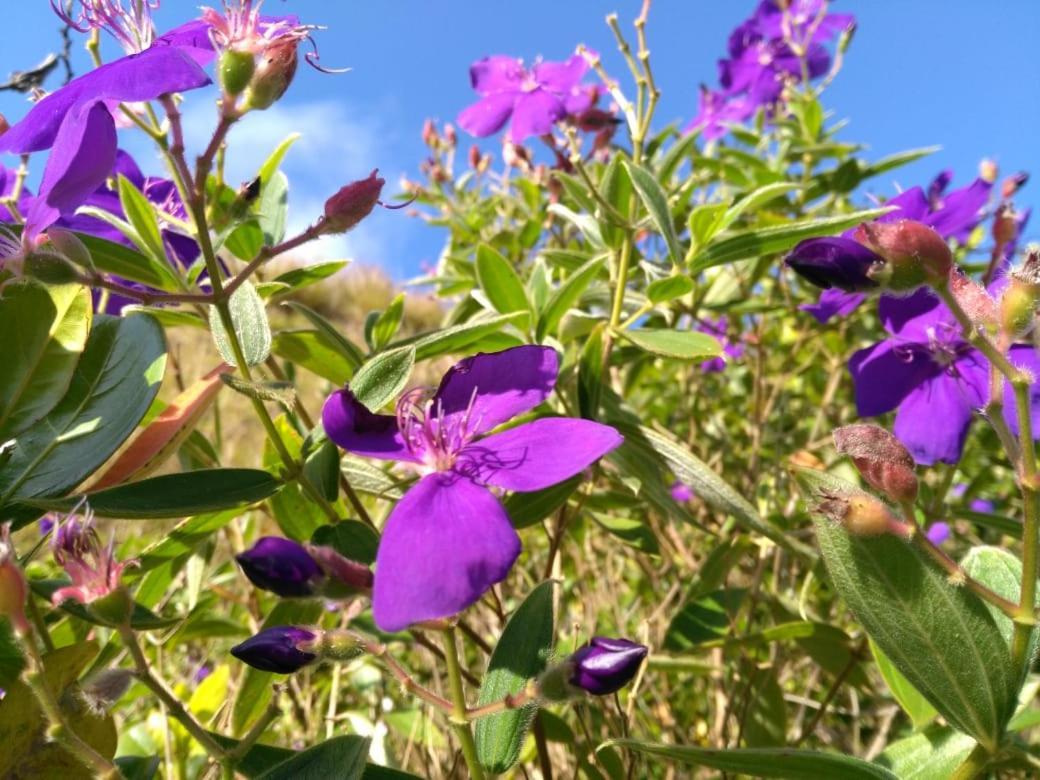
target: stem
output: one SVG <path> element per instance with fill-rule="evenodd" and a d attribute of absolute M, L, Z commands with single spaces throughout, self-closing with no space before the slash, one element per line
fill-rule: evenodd
<path fill-rule="evenodd" d="M 249 751 L 260 738 L 281 711 L 278 701 L 279 696 L 277 690 L 262 716 L 258 719 L 234 749 L 227 753 L 227 761 L 224 765 L 225 770 L 230 770 L 232 777 L 234 767 Z"/>
<path fill-rule="evenodd" d="M 390 655 L 387 647 L 383 644 L 366 640 L 360 637 L 355 637 L 365 653 L 379 659 L 406 690 L 414 694 L 424 701 L 448 715 L 452 715 L 455 710 L 453 703 L 434 693 L 420 684 Z"/>
<path fill-rule="evenodd" d="M 444 648 L 448 679 L 453 707 L 452 726 L 460 743 L 466 765 L 473 780 L 485 780 L 485 775 L 476 754 L 476 748 L 471 728 L 467 716 L 467 709 L 459 659 L 455 630 L 451 628 L 443 633 Z"/>
<path fill-rule="evenodd" d="M 971 780 L 983 772 L 990 758 L 990 751 L 981 744 L 977 744 L 967 758 L 957 769 L 951 777 L 951 780 Z"/>
<path fill-rule="evenodd" d="M 173 718 L 179 722 L 209 755 L 214 760 L 223 763 L 229 759 L 229 755 L 194 718 L 184 707 L 176 696 L 171 693 L 164 683 L 154 675 L 132 629 L 128 626 L 119 627 L 119 633 L 134 663 L 136 672 L 135 676 L 163 703 Z"/>
<path fill-rule="evenodd" d="M 76 734 L 68 723 L 60 706 L 46 680 L 44 664 L 31 635 L 22 635 L 22 644 L 34 668 L 25 677 L 26 682 L 32 692 L 49 723 L 48 736 L 60 744 L 81 763 L 100 778 L 120 778 L 121 775 L 117 767 Z"/>

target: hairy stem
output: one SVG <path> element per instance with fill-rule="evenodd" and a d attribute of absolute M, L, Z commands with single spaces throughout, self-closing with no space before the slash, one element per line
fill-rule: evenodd
<path fill-rule="evenodd" d="M 452 726 L 460 743 L 466 765 L 473 780 L 484 780 L 485 775 L 477 757 L 475 744 L 470 724 L 467 718 L 467 708 L 455 632 L 453 628 L 442 633 L 443 638 L 447 673 L 453 708 L 452 713 Z"/>

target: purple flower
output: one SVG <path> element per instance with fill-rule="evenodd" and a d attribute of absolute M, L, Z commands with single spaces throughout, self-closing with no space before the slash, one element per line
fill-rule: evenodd
<path fill-rule="evenodd" d="M 682 482 L 677 480 L 670 486 L 670 494 L 673 500 L 679 503 L 685 503 L 693 500 L 695 494 L 691 487 Z"/>
<path fill-rule="evenodd" d="M 823 76 L 830 69 L 831 57 L 826 47 L 840 32 L 854 25 L 854 16 L 843 14 L 827 14 L 826 0 L 796 0 L 782 3 L 775 0 L 763 0 L 752 14 L 730 34 L 728 48 L 729 58 L 718 61 L 721 91 L 716 93 L 702 87 L 699 113 L 683 130 L 703 129 L 705 139 L 717 138 L 728 132 L 727 123 L 742 123 L 764 105 L 768 110 L 781 99 L 784 87 L 789 82 L 798 83 L 807 75 L 810 80 Z M 795 49 L 804 51 L 805 70 L 801 59 Z"/>
<path fill-rule="evenodd" d="M 728 363 L 726 358 L 737 359 L 744 355 L 744 345 L 738 340 L 731 340 L 728 335 L 728 318 L 724 314 L 715 320 L 705 320 L 698 324 L 696 330 L 714 336 L 723 347 L 725 357 L 721 356 L 701 362 L 701 371 L 708 373 L 722 372 Z"/>
<path fill-rule="evenodd" d="M 333 394 L 323 408 L 323 423 L 329 438 L 345 449 L 359 455 L 407 463 L 423 475 L 395 507 L 386 523 L 377 555 L 372 611 L 377 625 L 385 631 L 400 630 L 416 622 L 453 615 L 477 601 L 491 586 L 505 578 L 520 552 L 520 541 L 505 511 L 489 487 L 521 492 L 538 491 L 577 474 L 621 443 L 622 438 L 613 428 L 586 420 L 546 417 L 486 436 L 493 428 L 540 405 L 552 392 L 558 373 L 558 357 L 550 347 L 522 346 L 491 354 L 479 354 L 461 361 L 448 371 L 434 395 L 420 388 L 401 397 L 396 416 L 373 414 L 346 388 Z"/>
<path fill-rule="evenodd" d="M 951 533 L 949 525 L 945 522 L 940 521 L 931 524 L 926 531 L 926 536 L 934 545 L 939 546 L 949 539 Z"/>
<path fill-rule="evenodd" d="M 263 537 L 250 549 L 236 556 L 236 560 L 249 580 L 258 587 L 284 597 L 307 597 L 314 596 L 324 577 L 323 571 L 303 546 L 291 540 L 277 537 Z"/>
<path fill-rule="evenodd" d="M 291 674 L 316 660 L 318 655 L 310 651 L 319 637 L 315 632 L 304 628 L 292 626 L 278 626 L 263 630 L 254 636 L 231 649 L 231 654 L 238 659 L 259 670 L 282 674 Z"/>
<path fill-rule="evenodd" d="M 919 464 L 930 465 L 937 462 L 956 463 L 960 458 L 974 412 L 988 402 L 988 361 L 964 339 L 959 326 L 945 305 L 925 289 L 905 298 L 883 297 L 879 306 L 879 314 L 890 338 L 853 354 L 849 364 L 855 386 L 858 414 L 869 417 L 897 410 L 893 431 Z M 1009 357 L 1013 364 L 1029 371 L 1034 376 L 1040 375 L 1040 362 L 1033 347 L 1025 344 L 1010 347 Z M 1004 415 L 1013 432 L 1018 430 L 1012 388 L 1005 384 Z M 1031 389 L 1032 412 L 1034 431 L 1040 420 L 1040 397 L 1035 382 Z"/>
<path fill-rule="evenodd" d="M 197 61 L 195 52 L 184 50 L 170 41 L 179 39 L 177 30 L 172 37 L 159 38 L 147 49 L 103 65 L 71 82 L 39 101 L 23 119 L 0 137 L 0 151 L 23 154 L 52 149 L 44 170 L 39 191 L 26 216 L 26 233 L 31 240 L 64 215 L 70 214 L 101 186 L 116 162 L 117 141 L 114 115 L 120 104 L 152 100 L 166 94 L 187 91 L 208 85 L 211 81 Z"/>
<path fill-rule="evenodd" d="M 585 58 L 576 54 L 563 62 L 538 61 L 530 70 L 524 68 L 521 60 L 502 55 L 485 57 L 470 66 L 471 87 L 483 97 L 459 114 L 457 122 L 472 135 L 482 137 L 496 133 L 512 118 L 508 139 L 517 145 L 530 137 L 550 133 L 554 124 L 570 114 L 579 114 L 591 106 L 591 94 L 579 85 L 588 68 Z"/>
<path fill-rule="evenodd" d="M 967 507 L 970 511 L 988 514 L 993 513 L 995 509 L 994 503 L 989 500 L 976 497 L 970 500 Z M 951 488 L 950 493 L 954 498 L 962 499 L 967 491 L 968 485 L 964 483 L 958 483 Z"/>
<path fill-rule="evenodd" d="M 787 264 L 810 282 L 825 289 L 817 303 L 799 306 L 823 324 L 836 315 L 847 315 L 856 309 L 867 297 L 864 291 L 870 289 L 868 272 L 874 262 L 883 262 L 881 258 L 852 238 L 857 231 L 853 228 L 836 237 L 813 238 L 800 242 L 786 259 Z M 878 219 L 877 223 L 889 223 L 906 219 L 920 222 L 931 227 L 944 238 L 953 238 L 963 242 L 979 222 L 992 185 L 980 178 L 968 186 L 943 195 L 952 175 L 951 171 L 943 171 L 929 184 L 928 195 L 919 187 L 914 187 L 886 201 L 884 205 L 896 208 Z"/>
<path fill-rule="evenodd" d="M 573 668 L 569 682 L 574 686 L 596 696 L 611 694 L 619 690 L 634 678 L 648 652 L 648 647 L 620 638 L 594 637 L 589 644 L 581 648 L 570 657 L 569 661 Z"/>
<path fill-rule="evenodd" d="M 59 605 L 68 599 L 84 604 L 89 604 L 108 595 L 120 587 L 122 573 L 132 562 L 118 562 L 114 553 L 114 537 L 107 546 L 102 546 L 96 530 L 94 518 L 89 513 L 82 518 L 70 517 L 56 526 L 51 541 L 51 548 L 54 559 L 65 571 L 71 580 L 71 585 L 57 589 L 51 597 L 53 604 Z"/>

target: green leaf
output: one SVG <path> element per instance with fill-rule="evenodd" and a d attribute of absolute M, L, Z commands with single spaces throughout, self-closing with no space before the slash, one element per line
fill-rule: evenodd
<path fill-rule="evenodd" d="M 19 676 L 25 667 L 25 660 L 18 641 L 9 622 L 6 618 L 0 618 L 0 688 L 7 690 Z"/>
<path fill-rule="evenodd" d="M 763 748 L 724 750 L 712 748 L 658 744 L 629 739 L 607 741 L 604 746 L 622 747 L 659 759 L 665 759 L 686 765 L 711 768 L 722 772 L 744 774 L 756 777 L 779 778 L 791 780 L 901 780 L 898 776 L 883 767 L 841 754 L 789 748 Z"/>
<path fill-rule="evenodd" d="M 121 244 L 104 239 L 76 232 L 77 237 L 86 246 L 96 269 L 133 281 L 142 283 L 160 289 L 173 289 L 176 285 L 176 281 L 168 267 L 161 267 L 149 258 L 137 251 Z"/>
<path fill-rule="evenodd" d="M 374 530 L 360 521 L 350 520 L 331 525 L 327 525 L 317 528 L 310 540 L 313 544 L 332 547 L 344 557 L 368 565 L 374 564 L 379 541 L 379 537 Z"/>
<path fill-rule="evenodd" d="M 1019 559 L 1005 549 L 989 546 L 977 546 L 970 549 L 960 562 L 967 575 L 981 583 L 997 594 L 1014 603 L 1018 603 L 1021 596 L 1022 563 Z M 1006 642 L 1010 646 L 1014 630 L 1013 620 L 994 605 L 985 603 Z M 1038 636 L 1035 630 L 1032 638 L 1033 650 L 1030 657 L 1035 653 Z"/>
<path fill-rule="evenodd" d="M 163 534 L 163 538 L 146 549 L 138 558 L 139 566 L 129 570 L 125 576 L 132 577 L 139 573 L 145 573 L 163 564 L 181 557 L 190 555 L 208 539 L 233 520 L 238 514 L 237 509 L 218 513 L 203 515 L 185 520 Z"/>
<path fill-rule="evenodd" d="M 356 490 L 374 495 L 380 498 L 395 500 L 401 498 L 402 494 L 399 481 L 393 478 L 367 460 L 346 454 L 341 457 L 341 471 Z"/>
<path fill-rule="evenodd" d="M 336 501 L 338 497 L 340 468 L 340 456 L 338 447 L 330 440 L 324 437 L 323 430 L 321 443 L 316 450 L 307 456 L 304 466 L 304 472 L 308 479 L 319 491 L 323 497 L 331 503 Z"/>
<path fill-rule="evenodd" d="M 350 382 L 350 390 L 361 403 L 372 411 L 377 411 L 395 398 L 405 387 L 413 369 L 416 358 L 416 350 L 414 346 L 397 349 L 377 355 L 368 362 L 358 371 Z"/>
<path fill-rule="evenodd" d="M 0 505 L 23 499 L 58 497 L 64 495 L 100 467 L 127 438 L 148 410 L 158 391 L 165 368 L 166 352 L 162 331 L 154 320 L 146 315 L 136 314 L 122 318 L 97 316 L 68 391 L 54 409 L 17 439 L 17 445 L 12 457 L 0 470 Z"/>
<path fill-rule="evenodd" d="M 131 618 L 131 627 L 139 631 L 150 631 L 166 629 L 182 620 L 181 616 L 163 617 L 155 613 L 142 604 L 135 602 L 132 609 Z M 31 591 L 49 602 L 56 591 L 71 584 L 68 579 L 39 580 L 29 579 Z M 80 603 L 68 599 L 61 604 L 60 609 L 65 612 L 87 623 L 102 626 L 110 625 L 100 619 Z"/>
<path fill-rule="evenodd" d="M 586 419 L 597 420 L 603 387 L 604 351 L 604 335 L 606 331 L 606 324 L 600 321 L 589 334 L 582 348 L 578 368 L 578 398 L 580 415 Z"/>
<path fill-rule="evenodd" d="M 700 205 L 691 210 L 688 219 L 688 225 L 692 239 L 691 251 L 708 243 L 721 229 L 721 222 L 728 210 L 727 203 L 710 203 Z"/>
<path fill-rule="evenodd" d="M 4 345 L 4 359 L 0 365 L 0 442 L 8 440 L 42 418 L 59 402 L 71 383 L 74 371 L 87 341 L 92 315 L 92 305 L 89 289 L 76 285 L 46 287 L 35 283 L 19 283 L 6 286 L 0 299 L 0 344 Z"/>
<path fill-rule="evenodd" d="M 166 249 L 162 237 L 155 209 L 145 196 L 124 175 L 118 175 L 118 192 L 121 206 L 138 239 L 137 243 L 142 250 L 158 262 L 167 263 Z"/>
<path fill-rule="evenodd" d="M 647 298 L 654 304 L 664 303 L 686 295 L 693 291 L 694 283 L 690 277 L 682 275 L 676 275 L 656 280 L 648 285 L 646 291 Z"/>
<path fill-rule="evenodd" d="M 633 329 L 619 331 L 621 336 L 643 350 L 662 357 L 690 360 L 710 358 L 721 354 L 721 346 L 712 336 L 698 331 L 663 329 Z"/>
<path fill-rule="evenodd" d="M 1009 647 L 987 606 L 966 588 L 953 586 L 942 571 L 903 539 L 888 534 L 876 537 L 855 537 L 829 518 L 813 513 L 820 547 L 833 583 L 870 636 L 908 681 L 951 723 L 994 751 L 1015 708 L 1019 682 L 1017 670 L 1012 672 Z M 822 472 L 801 468 L 795 473 L 813 505 L 819 498 L 863 495 L 857 488 Z"/>
<path fill-rule="evenodd" d="M 783 225 L 767 227 L 740 233 L 734 236 L 712 243 L 695 255 L 690 266 L 690 273 L 695 274 L 712 267 L 742 260 L 753 259 L 786 251 L 803 239 L 819 236 L 832 235 L 885 214 L 891 209 L 886 207 L 860 211 L 845 215 L 794 221 Z"/>
<path fill-rule="evenodd" d="M 336 260 L 317 263 L 287 271 L 274 278 L 273 282 L 283 284 L 290 288 L 286 292 L 294 292 L 320 282 L 332 276 L 350 264 L 347 260 Z"/>
<path fill-rule="evenodd" d="M 443 355 L 462 351 L 491 334 L 498 333 L 505 325 L 516 324 L 525 316 L 521 313 L 506 314 L 471 321 L 466 323 L 445 328 L 429 334 L 400 341 L 393 346 L 404 346 L 411 345 L 415 347 L 415 360 L 420 361 Z"/>
<path fill-rule="evenodd" d="M 247 666 L 239 684 L 232 711 L 232 727 L 235 734 L 244 734 L 255 719 L 261 716 L 273 695 L 273 684 L 279 676 Z M 262 629 L 285 625 L 305 625 L 312 624 L 320 618 L 323 610 L 319 601 L 284 600 L 277 603 L 262 625 Z"/>
<path fill-rule="evenodd" d="M 591 516 L 598 525 L 633 548 L 650 555 L 658 555 L 660 551 L 657 539 L 652 530 L 643 519 L 632 518 L 597 512 L 592 512 Z"/>
<path fill-rule="evenodd" d="M 599 189 L 602 198 L 613 207 L 619 215 L 628 215 L 630 206 L 632 189 L 632 185 L 627 173 L 621 162 L 621 155 L 612 155 L 604 171 Z M 608 245 L 616 249 L 620 246 L 625 234 L 624 229 L 613 222 L 608 214 L 601 214 L 601 231 L 605 241 Z"/>
<path fill-rule="evenodd" d="M 601 271 L 606 261 L 606 257 L 601 255 L 591 259 L 574 272 L 553 292 L 540 316 L 537 326 L 537 335 L 539 342 L 548 334 L 553 333 L 562 318 L 578 301 L 582 294 Z"/>
<path fill-rule="evenodd" d="M 386 309 L 376 319 L 371 330 L 371 345 L 374 350 L 380 350 L 389 343 L 396 334 L 401 323 L 404 311 L 405 293 L 399 293 L 391 302 Z"/>
<path fill-rule="evenodd" d="M 539 522 L 563 506 L 581 483 L 583 478 L 579 475 L 547 488 L 535 492 L 513 493 L 504 501 L 504 507 L 514 527 L 518 529 L 526 528 Z"/>
<path fill-rule="evenodd" d="M 315 501 L 303 491 L 298 482 L 291 480 L 270 498 L 270 505 L 275 519 L 284 535 L 296 541 L 306 541 L 320 525 L 327 521 L 326 515 Z M 274 424 L 290 456 L 295 461 L 302 459 L 304 440 L 284 413 L 274 420 Z M 264 444 L 262 462 L 263 467 L 276 474 L 283 474 L 286 468 L 278 452 L 268 439 Z"/>
<path fill-rule="evenodd" d="M 259 776 L 261 780 L 327 780 L 331 778 L 346 780 L 360 780 L 365 771 L 370 739 L 354 735 L 347 735 L 332 738 L 301 752 Z"/>
<path fill-rule="evenodd" d="M 482 289 L 496 310 L 502 314 L 530 311 L 531 306 L 522 282 L 515 269 L 497 250 L 486 244 L 480 244 L 477 248 L 475 265 L 478 280 Z"/>
<path fill-rule="evenodd" d="M 122 756 L 114 760 L 124 780 L 152 780 L 157 774 L 161 761 L 159 756 L 146 757 L 142 756 Z"/>
<path fill-rule="evenodd" d="M 907 713 L 916 729 L 923 728 L 936 717 L 937 712 L 927 700 L 902 674 L 872 640 L 870 647 L 880 673 L 900 707 Z"/>
<path fill-rule="evenodd" d="M 707 642 L 727 636 L 731 630 L 736 612 L 745 599 L 747 592 L 745 588 L 724 588 L 687 602 L 671 620 L 664 639 L 664 649 L 671 651 L 690 651 Z"/>
<path fill-rule="evenodd" d="M 262 231 L 265 245 L 273 246 L 282 242 L 285 237 L 288 209 L 288 196 L 289 184 L 288 179 L 282 171 L 275 171 L 269 179 L 265 179 L 259 200 L 257 213 L 258 223 Z"/>
<path fill-rule="evenodd" d="M 273 337 L 272 352 L 280 357 L 293 363 L 339 386 L 345 385 L 353 375 L 356 366 L 345 357 L 334 341 L 321 331 L 311 330 L 282 331 Z"/>
<path fill-rule="evenodd" d="M 553 586 L 552 581 L 543 583 L 533 590 L 509 620 L 490 659 L 488 669 L 481 686 L 479 704 L 488 704 L 521 692 L 529 680 L 539 675 L 545 668 L 551 655 L 554 637 Z M 475 737 L 478 759 L 488 771 L 497 774 L 505 772 L 517 762 L 531 720 L 538 709 L 536 703 L 499 713 L 479 719 L 475 726 Z"/>
<path fill-rule="evenodd" d="M 48 739 L 46 735 L 48 724 L 34 695 L 26 684 L 19 680 L 10 686 L 0 707 L 0 743 L 4 746 L 0 753 L 0 778 L 62 778 L 66 780 L 88 780 L 95 775 L 57 742 Z M 43 657 L 43 679 L 62 706 L 64 714 L 72 731 L 104 757 L 110 759 L 114 756 L 117 740 L 115 725 L 111 716 L 98 716 L 89 711 L 78 692 L 77 680 L 98 653 L 97 641 L 89 640 L 48 652 Z"/>
<path fill-rule="evenodd" d="M 228 302 L 232 325 L 242 351 L 243 358 L 248 366 L 255 366 L 265 361 L 270 353 L 272 345 L 272 336 L 264 303 L 250 282 L 246 281 L 232 294 Z M 216 306 L 211 306 L 209 310 L 210 325 L 217 348 L 225 362 L 232 366 L 238 367 L 237 359 L 227 332 Z"/>
<path fill-rule="evenodd" d="M 325 338 L 325 343 L 338 352 L 351 368 L 351 373 L 361 366 L 365 358 L 361 350 L 352 342 L 340 333 L 338 329 L 323 316 L 309 307 L 299 302 L 289 301 L 284 304 L 294 311 L 304 316 Z"/>
<path fill-rule="evenodd" d="M 632 162 L 625 160 L 624 165 L 635 190 L 646 207 L 651 219 L 664 239 L 667 246 L 672 264 L 677 265 L 681 262 L 684 255 L 679 244 L 668 203 L 667 195 L 661 186 L 650 172 Z"/>
<path fill-rule="evenodd" d="M 748 679 L 748 694 L 749 708 L 743 720 L 743 730 L 744 744 L 750 748 L 761 748 L 778 747 L 785 744 L 787 727 L 786 708 L 783 692 L 777 680 L 776 670 L 771 666 L 763 666 L 747 663 L 744 672 Z"/>
<path fill-rule="evenodd" d="M 876 760 L 878 764 L 886 767 L 902 780 L 948 780 L 974 749 L 975 741 L 970 737 L 950 727 L 935 724 L 920 732 L 889 744 Z"/>
<path fill-rule="evenodd" d="M 97 516 L 124 519 L 154 519 L 177 518 L 235 508 L 242 508 L 269 498 L 281 485 L 268 471 L 245 468 L 220 468 L 198 470 L 158 476 L 96 492 L 59 499 L 33 499 L 23 503 L 50 511 L 70 512 L 84 499 Z"/>
<path fill-rule="evenodd" d="M 744 213 L 753 212 L 766 203 L 784 194 L 801 188 L 800 184 L 792 182 L 776 182 L 759 188 L 749 193 L 732 206 L 727 209 L 715 228 L 716 233 L 726 230 L 738 220 Z"/>

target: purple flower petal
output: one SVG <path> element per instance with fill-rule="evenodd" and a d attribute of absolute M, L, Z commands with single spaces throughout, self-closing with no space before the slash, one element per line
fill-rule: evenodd
<path fill-rule="evenodd" d="M 797 245 L 785 259 L 785 263 L 812 284 L 825 289 L 835 287 L 848 292 L 860 292 L 876 288 L 877 284 L 867 273 L 882 260 L 876 254 L 858 242 L 851 239 L 840 237 L 822 237 L 804 240 Z"/>
<path fill-rule="evenodd" d="M 917 463 L 930 466 L 936 462 L 955 463 L 960 459 L 972 419 L 973 410 L 982 406 L 987 371 L 985 365 L 972 359 L 963 359 L 955 364 L 961 376 L 955 377 L 944 371 L 923 382 L 903 400 L 896 415 L 893 432 L 911 453 Z"/>
<path fill-rule="evenodd" d="M 26 216 L 26 230 L 31 239 L 58 220 L 63 213 L 72 212 L 105 181 L 115 162 L 117 143 L 114 119 L 102 101 L 81 104 L 68 112 L 54 141 L 54 147 L 45 167 L 38 195 Z"/>
<path fill-rule="evenodd" d="M 556 352 L 552 348 L 533 345 L 525 345 L 494 353 L 481 353 L 460 361 L 445 374 L 434 398 L 449 425 L 460 421 L 467 412 L 471 415 L 468 430 L 472 434 L 485 432 L 539 405 L 551 394 L 556 382 L 559 362 Z"/>
<path fill-rule="evenodd" d="M 823 290 L 816 304 L 805 304 L 798 306 L 800 310 L 808 312 L 821 324 L 825 324 L 832 318 L 836 316 L 846 316 L 860 306 L 866 299 L 866 293 L 850 293 L 834 288 Z"/>
<path fill-rule="evenodd" d="M 543 135 L 551 132 L 554 124 L 567 114 L 562 98 L 543 88 L 537 88 L 528 92 L 524 92 L 517 96 L 513 111 L 512 122 L 508 136 L 512 142 L 518 144 L 530 137 Z"/>
<path fill-rule="evenodd" d="M 1011 346 L 1009 353 L 1009 359 L 1017 367 L 1028 371 L 1035 380 L 1030 383 L 1029 392 L 1033 439 L 1040 439 L 1040 382 L 1036 381 L 1040 376 L 1040 358 L 1032 345 L 1020 344 Z M 1010 383 L 1005 381 L 1004 404 L 1004 414 L 1008 425 L 1014 435 L 1018 437 L 1019 429 L 1015 398 L 1013 388 Z"/>
<path fill-rule="evenodd" d="M 526 72 L 520 60 L 504 55 L 493 55 L 482 59 L 472 64 L 470 68 L 470 74 L 471 84 L 474 90 L 483 95 L 487 95 L 498 92 L 516 92 L 521 89 L 526 76 Z"/>
<path fill-rule="evenodd" d="M 924 221 L 945 238 L 953 238 L 961 243 L 966 242 L 969 235 L 981 220 L 982 211 L 989 198 L 992 184 L 978 177 L 972 184 L 949 193 L 943 200 L 942 207 Z"/>
<path fill-rule="evenodd" d="M 854 383 L 858 415 L 866 417 L 880 415 L 896 408 L 923 383 L 942 372 L 942 368 L 922 349 L 913 344 L 900 344 L 892 340 L 886 340 L 870 347 L 857 351 L 849 361 L 849 368 Z"/>
<path fill-rule="evenodd" d="M 897 221 L 901 219 L 908 219 L 919 221 L 925 220 L 929 212 L 928 200 L 920 187 L 915 186 L 887 200 L 883 205 L 896 207 L 896 209 L 878 218 L 878 222 L 887 223 Z M 847 232 L 854 232 L 855 228 Z"/>
<path fill-rule="evenodd" d="M 534 79 L 542 87 L 562 95 L 568 94 L 581 81 L 588 69 L 587 61 L 580 55 L 576 54 L 562 62 L 543 62 L 536 64 L 533 70 Z"/>
<path fill-rule="evenodd" d="M 497 132 L 505 125 L 512 113 L 519 94 L 518 92 L 499 92 L 485 97 L 461 111 L 457 118 L 458 125 L 475 137 L 483 137 L 491 135 Z"/>
<path fill-rule="evenodd" d="M 0 152 L 29 153 L 46 149 L 53 145 L 66 114 L 75 106 L 84 101 L 134 102 L 152 100 L 163 94 L 190 90 L 210 84 L 210 79 L 196 62 L 175 47 L 153 47 L 141 53 L 121 58 L 87 73 L 46 97 L 34 106 L 24 118 L 0 137 Z"/>
<path fill-rule="evenodd" d="M 349 390 L 345 388 L 332 394 L 327 400 L 322 411 L 323 426 L 329 439 L 347 451 L 368 457 L 390 460 L 417 462 L 417 458 L 409 451 L 399 431 L 396 416 L 373 414 Z"/>
<path fill-rule="evenodd" d="M 611 427 L 587 420 L 560 417 L 540 419 L 487 437 L 467 446 L 461 453 L 455 468 L 480 480 L 511 491 L 536 491 L 556 484 L 577 474 L 622 443 L 623 437 Z"/>
<path fill-rule="evenodd" d="M 485 488 L 460 475 L 431 473 L 410 489 L 393 510 L 386 524 L 378 550 L 373 595 L 373 615 L 376 623 L 383 631 L 398 631 L 418 622 L 454 615 L 476 602 L 491 587 L 505 578 L 520 552 L 520 541 L 499 501 Z"/>
<path fill-rule="evenodd" d="M 174 28 L 156 39 L 150 48 L 165 47 L 175 48 L 183 52 L 201 66 L 206 66 L 215 59 L 215 53 L 210 33 L 211 29 L 209 23 L 200 19 L 196 19 Z"/>

